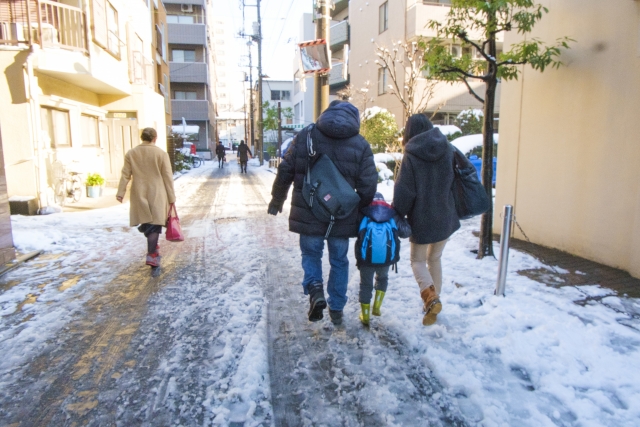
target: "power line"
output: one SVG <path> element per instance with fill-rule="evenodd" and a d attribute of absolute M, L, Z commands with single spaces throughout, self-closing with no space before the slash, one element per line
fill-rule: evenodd
<path fill-rule="evenodd" d="M 293 6 L 293 0 L 291 0 L 288 11 L 283 24 L 279 35 L 277 39 L 271 54 L 273 56 L 274 53 L 278 46 L 278 44 L 283 33 L 284 29 L 287 25 L 286 26 L 292 8 Z"/>

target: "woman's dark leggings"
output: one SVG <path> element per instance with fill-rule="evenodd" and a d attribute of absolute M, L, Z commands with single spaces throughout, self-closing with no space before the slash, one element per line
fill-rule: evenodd
<path fill-rule="evenodd" d="M 162 226 L 160 225 L 145 223 L 146 224 L 141 224 L 138 228 L 139 231 L 144 234 L 147 239 L 148 249 L 148 253 L 155 253 L 158 244 L 159 236 L 162 231 Z"/>
<path fill-rule="evenodd" d="M 148 252 L 149 254 L 154 253 L 156 252 L 160 233 L 156 232 L 152 232 L 154 233 L 149 233 L 147 236 Z"/>

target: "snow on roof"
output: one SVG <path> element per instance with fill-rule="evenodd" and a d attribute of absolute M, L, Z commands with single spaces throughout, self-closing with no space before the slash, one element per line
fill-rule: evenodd
<path fill-rule="evenodd" d="M 182 134 L 183 132 L 186 134 L 195 134 L 199 133 L 199 126 L 195 125 L 189 125 L 185 126 L 181 125 L 173 125 L 172 127 L 172 131 L 173 133 Z"/>
<path fill-rule="evenodd" d="M 454 125 L 435 125 L 433 126 L 439 128 L 441 132 L 445 135 L 449 135 L 453 134 L 457 132 L 461 132 L 461 129 Z"/>
<path fill-rule="evenodd" d="M 475 147 L 482 146 L 483 142 L 483 134 L 474 134 L 472 135 L 468 135 L 457 138 L 451 142 L 451 143 L 463 153 L 466 153 L 470 151 Z M 496 144 L 498 143 L 499 135 L 494 133 L 494 141 Z"/>

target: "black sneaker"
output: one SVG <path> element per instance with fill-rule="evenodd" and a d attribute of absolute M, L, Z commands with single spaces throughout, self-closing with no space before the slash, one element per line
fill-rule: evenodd
<path fill-rule="evenodd" d="M 334 325 L 340 325 L 342 324 L 343 316 L 343 311 L 341 310 L 329 310 L 330 317 L 331 321 Z"/>
<path fill-rule="evenodd" d="M 328 306 L 324 297 L 323 287 L 322 283 L 316 283 L 308 287 L 308 291 L 310 298 L 310 306 L 308 316 L 309 321 L 314 322 L 319 321 L 323 319 L 323 310 Z"/>

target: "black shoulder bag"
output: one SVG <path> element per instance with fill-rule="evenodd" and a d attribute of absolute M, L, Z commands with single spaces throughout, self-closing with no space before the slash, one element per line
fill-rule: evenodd
<path fill-rule="evenodd" d="M 478 179 L 476 169 L 460 151 L 453 145 L 453 159 L 454 179 L 452 187 L 456 210 L 459 219 L 467 219 L 484 213 L 489 210 L 491 202 L 482 184 Z"/>
<path fill-rule="evenodd" d="M 324 154 L 318 156 L 313 146 L 312 133 L 315 125 L 310 125 L 307 129 L 307 141 L 308 158 L 306 172 L 302 190 L 302 194 L 307 204 L 316 218 L 322 222 L 329 223 L 325 238 L 329 237 L 332 228 L 336 220 L 347 218 L 360 203 L 360 197 L 357 193 L 345 179 L 329 157 Z"/>

